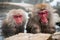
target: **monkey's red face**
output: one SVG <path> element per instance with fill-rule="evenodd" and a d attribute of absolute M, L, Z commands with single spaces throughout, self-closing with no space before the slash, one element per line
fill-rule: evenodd
<path fill-rule="evenodd" d="M 23 20 L 23 16 L 21 15 L 13 15 L 13 17 L 15 21 L 17 24 L 21 24 Z"/>
<path fill-rule="evenodd" d="M 38 14 L 40 19 L 42 23 L 47 23 L 48 21 L 47 16 L 48 18 L 48 11 L 46 10 L 42 10 L 41 12 L 40 10 Z"/>

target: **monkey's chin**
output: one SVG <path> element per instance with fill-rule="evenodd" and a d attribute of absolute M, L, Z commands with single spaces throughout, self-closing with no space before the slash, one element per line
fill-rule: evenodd
<path fill-rule="evenodd" d="M 22 23 L 18 23 L 15 25 L 20 26 L 22 25 Z"/>

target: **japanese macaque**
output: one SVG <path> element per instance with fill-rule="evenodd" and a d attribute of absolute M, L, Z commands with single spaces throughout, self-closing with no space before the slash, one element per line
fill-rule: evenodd
<path fill-rule="evenodd" d="M 52 7 L 47 4 L 39 4 L 35 7 L 39 9 L 38 10 L 33 12 L 34 16 L 33 14 L 33 17 L 30 18 L 27 26 L 27 32 L 30 33 L 41 33 L 39 32 L 44 33 L 51 33 L 51 34 L 55 32 L 55 22 L 53 18 L 55 16 L 51 15 L 55 12 L 54 8 L 53 10 Z"/>
<path fill-rule="evenodd" d="M 9 11 L 7 15 L 5 20 L 3 21 L 2 28 L 3 34 L 6 38 L 7 37 L 20 33 L 23 33 L 24 31 L 24 27 L 26 20 L 26 12 L 24 10 L 20 9 L 13 9 Z"/>

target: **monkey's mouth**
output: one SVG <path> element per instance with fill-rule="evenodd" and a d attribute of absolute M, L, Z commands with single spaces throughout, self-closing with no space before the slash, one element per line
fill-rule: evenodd
<path fill-rule="evenodd" d="M 48 21 L 46 17 L 44 16 L 43 15 L 40 19 L 41 23 L 45 23 L 44 24 L 48 23 Z"/>

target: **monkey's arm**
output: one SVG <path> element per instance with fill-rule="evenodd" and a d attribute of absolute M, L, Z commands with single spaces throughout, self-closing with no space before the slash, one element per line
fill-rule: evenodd
<path fill-rule="evenodd" d="M 55 24 L 53 19 L 53 15 L 50 13 L 49 12 L 48 21 L 48 28 L 47 28 L 49 33 L 53 34 L 54 33 L 56 32 Z"/>
<path fill-rule="evenodd" d="M 10 28 L 12 27 L 8 27 L 8 23 L 4 22 L 2 25 L 2 30 L 3 36 L 8 37 L 13 35 L 14 33 L 12 29 Z"/>
<path fill-rule="evenodd" d="M 55 27 L 49 27 L 48 30 L 49 33 L 52 34 L 56 32 L 56 31 Z"/>
<path fill-rule="evenodd" d="M 33 18 L 29 20 L 27 26 L 27 33 L 40 33 L 41 31 L 41 29 L 39 23 Z"/>

